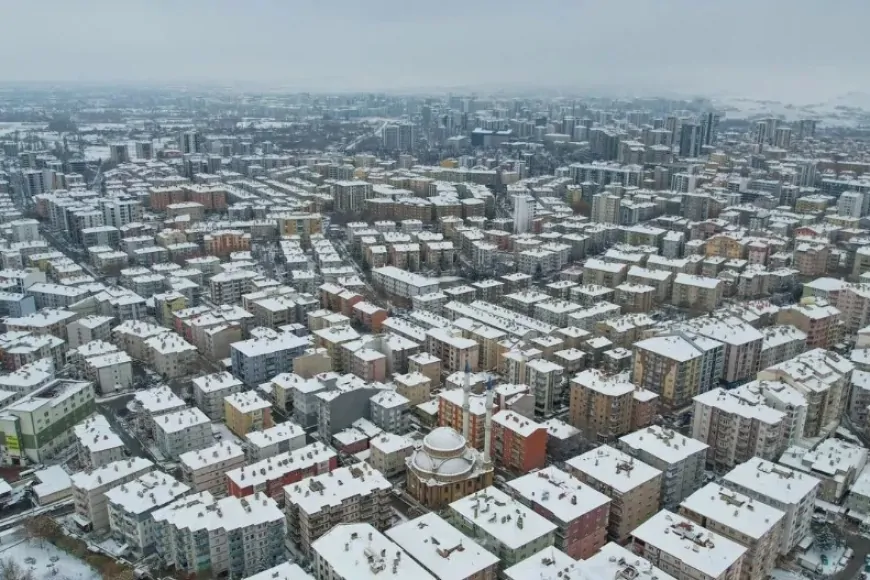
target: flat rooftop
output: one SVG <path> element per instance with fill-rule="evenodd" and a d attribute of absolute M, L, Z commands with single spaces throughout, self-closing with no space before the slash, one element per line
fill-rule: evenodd
<path fill-rule="evenodd" d="M 661 471 L 641 461 L 637 460 L 625 453 L 607 445 L 604 445 L 568 460 L 567 464 L 571 467 L 598 481 L 620 493 L 626 493 L 647 482 L 661 476 Z"/>
<path fill-rule="evenodd" d="M 549 466 L 537 471 L 509 481 L 505 484 L 527 501 L 540 506 L 562 522 L 568 523 L 608 503 L 612 500 L 607 496 L 582 483 L 571 475 L 553 466 Z"/>
<path fill-rule="evenodd" d="M 820 484 L 819 480 L 799 471 L 754 456 L 747 461 L 737 466 L 724 476 L 722 481 L 724 485 L 734 484 L 738 489 L 744 488 L 787 505 L 797 505 L 806 495 L 815 494 Z"/>
<path fill-rule="evenodd" d="M 716 483 L 709 483 L 682 501 L 680 507 L 700 515 L 745 536 L 756 540 L 762 538 L 778 525 L 785 516 L 784 512 L 761 502 L 753 502 L 752 498 Z"/>
<path fill-rule="evenodd" d="M 654 425 L 631 433 L 620 438 L 620 442 L 632 449 L 641 450 L 667 463 L 672 465 L 684 460 L 695 454 L 705 453 L 709 446 L 701 441 L 685 436 L 669 428 Z"/>
<path fill-rule="evenodd" d="M 518 549 L 539 538 L 555 531 L 556 525 L 498 489 L 491 486 L 450 504 L 450 509 L 471 524 L 487 533 L 509 549 Z"/>
<path fill-rule="evenodd" d="M 114 504 L 127 513 L 136 514 L 143 514 L 168 504 L 189 491 L 189 486 L 162 472 L 152 471 L 141 476 L 133 481 L 122 484 L 109 490 L 105 494 L 110 503 Z"/>
<path fill-rule="evenodd" d="M 311 544 L 312 550 L 327 562 L 338 578 L 351 578 L 355 580 L 381 580 L 385 577 L 419 580 L 434 580 L 435 576 L 426 571 L 415 559 L 371 525 L 366 523 L 354 523 L 352 524 L 339 524 Z"/>
<path fill-rule="evenodd" d="M 740 560 L 747 551 L 745 547 L 716 533 L 709 531 L 684 517 L 666 510 L 662 510 L 634 530 L 631 534 L 633 538 L 657 549 L 663 553 L 682 562 L 682 566 L 692 568 L 713 578 L 718 578 L 730 567 Z"/>
<path fill-rule="evenodd" d="M 387 530 L 386 535 L 407 552 L 433 575 L 441 580 L 451 580 L 469 578 L 482 571 L 499 564 L 500 559 L 434 513 L 428 513 L 417 518 L 399 524 Z"/>
<path fill-rule="evenodd" d="M 380 490 L 385 492 L 392 489 L 392 484 L 377 470 L 365 463 L 359 463 L 349 467 L 341 467 L 327 473 L 307 478 L 284 487 L 285 505 L 294 505 L 307 514 L 315 514 L 323 510 L 340 506 L 351 498 L 368 496 Z"/>

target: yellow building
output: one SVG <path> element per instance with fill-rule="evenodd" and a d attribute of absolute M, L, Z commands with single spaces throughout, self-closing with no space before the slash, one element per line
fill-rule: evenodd
<path fill-rule="evenodd" d="M 740 259 L 746 256 L 747 245 L 745 241 L 725 234 L 720 234 L 713 236 L 706 240 L 705 249 L 707 257 L 719 256 L 729 259 Z"/>
<path fill-rule="evenodd" d="M 172 324 L 174 313 L 188 307 L 188 300 L 184 295 L 178 292 L 167 292 L 169 293 L 158 294 L 154 295 L 156 316 L 161 325 L 168 326 Z"/>
<path fill-rule="evenodd" d="M 282 213 L 275 216 L 279 231 L 279 235 L 284 236 L 299 236 L 304 240 L 309 239 L 311 235 L 322 233 L 322 216 L 318 213 Z"/>
<path fill-rule="evenodd" d="M 235 434 L 240 437 L 252 431 L 260 431 L 273 427 L 274 423 L 271 414 L 271 404 L 252 391 L 233 393 L 224 399 L 224 414 L 227 427 Z"/>

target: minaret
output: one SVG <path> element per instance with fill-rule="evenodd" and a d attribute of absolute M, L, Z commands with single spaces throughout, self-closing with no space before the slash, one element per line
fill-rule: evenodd
<path fill-rule="evenodd" d="M 485 414 L 484 454 L 483 455 L 484 465 L 491 465 L 491 441 L 492 421 L 493 401 L 494 395 L 492 378 L 490 375 L 486 389 Z"/>
<path fill-rule="evenodd" d="M 470 393 L 471 389 L 470 378 L 471 371 L 469 362 L 466 361 L 464 382 L 463 389 L 463 401 L 462 410 L 463 414 L 462 427 L 462 434 L 466 441 L 466 445 L 470 443 Z"/>

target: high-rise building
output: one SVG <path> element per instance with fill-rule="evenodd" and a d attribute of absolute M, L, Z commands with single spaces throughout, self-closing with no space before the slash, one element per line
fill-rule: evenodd
<path fill-rule="evenodd" d="M 714 144 L 716 140 L 720 116 L 718 113 L 710 111 L 702 115 L 700 121 L 702 136 L 702 145 L 710 145 Z"/>
<path fill-rule="evenodd" d="M 396 124 L 388 124 L 383 129 L 383 147 L 388 151 L 411 151 L 415 143 L 415 126 L 411 123 L 405 122 Z"/>
<path fill-rule="evenodd" d="M 798 122 L 798 129 L 797 138 L 802 139 L 814 136 L 816 128 L 816 121 L 809 119 L 803 119 Z"/>
<path fill-rule="evenodd" d="M 525 233 L 531 230 L 535 216 L 536 204 L 534 196 L 526 194 L 517 194 L 512 196 L 514 209 L 514 233 Z"/>
<path fill-rule="evenodd" d="M 773 140 L 773 144 L 777 147 L 785 149 L 788 149 L 790 145 L 792 136 L 792 129 L 788 127 L 780 127 L 776 129 Z"/>
<path fill-rule="evenodd" d="M 203 152 L 204 144 L 204 139 L 202 134 L 195 130 L 190 130 L 182 133 L 180 137 L 180 143 L 182 154 L 188 154 L 199 153 Z"/>
<path fill-rule="evenodd" d="M 681 157 L 700 157 L 703 144 L 702 125 L 698 124 L 689 123 L 682 125 L 680 132 L 680 142 L 679 153 Z"/>

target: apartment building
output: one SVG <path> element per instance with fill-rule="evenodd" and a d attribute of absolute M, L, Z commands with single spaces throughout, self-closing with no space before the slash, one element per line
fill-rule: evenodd
<path fill-rule="evenodd" d="M 627 539 L 631 531 L 658 511 L 662 484 L 662 472 L 625 453 L 607 445 L 603 445 L 597 448 L 569 460 L 566 463 L 571 474 L 583 483 L 611 498 L 610 511 L 607 525 L 608 539 L 620 543 Z"/>
<path fill-rule="evenodd" d="M 370 420 L 377 426 L 386 431 L 394 433 L 404 433 L 410 429 L 410 400 L 393 390 L 382 390 L 370 398 Z"/>
<path fill-rule="evenodd" d="M 436 292 L 440 289 L 438 280 L 403 270 L 393 266 L 385 266 L 372 269 L 373 282 L 375 286 L 381 288 L 388 294 L 409 300 L 415 296 Z"/>
<path fill-rule="evenodd" d="M 150 352 L 146 345 L 148 339 L 170 333 L 169 329 L 142 321 L 134 320 L 129 320 L 121 323 L 112 329 L 112 343 L 117 345 L 134 359 L 147 362 L 149 361 Z"/>
<path fill-rule="evenodd" d="M 610 442 L 623 435 L 650 424 L 656 415 L 659 397 L 651 391 L 640 388 L 628 381 L 628 375 L 606 375 L 599 370 L 587 369 L 570 380 L 569 416 L 571 425 L 581 430 L 587 440 L 603 443 Z"/>
<path fill-rule="evenodd" d="M 142 558 L 154 552 L 156 548 L 156 535 L 157 525 L 152 517 L 155 512 L 180 497 L 185 496 L 191 487 L 162 472 L 151 471 L 133 480 L 116 486 L 104 493 L 108 503 L 108 517 L 113 538 L 121 544 L 127 545 L 135 558 Z"/>
<path fill-rule="evenodd" d="M 434 580 L 436 577 L 429 573 L 414 559 L 370 524 L 364 523 L 340 524 L 330 530 L 313 543 L 311 547 L 314 576 L 319 579 L 331 579 L 358 578 L 373 579 L 388 574 L 398 578 L 407 578 L 417 580 Z"/>
<path fill-rule="evenodd" d="M 197 348 L 178 335 L 171 332 L 147 339 L 144 343 L 147 354 L 146 360 L 150 362 L 156 372 L 167 379 L 177 378 L 186 375 L 190 370 L 191 364 L 196 360 Z"/>
<path fill-rule="evenodd" d="M 56 368 L 60 368 L 64 365 L 65 341 L 61 338 L 51 335 L 38 335 L 27 332 L 6 332 L 0 336 L 0 359 L 7 370 L 14 371 L 43 359 L 48 358 L 52 360 Z"/>
<path fill-rule="evenodd" d="M 310 553 L 312 543 L 336 525 L 352 523 L 368 523 L 380 531 L 385 530 L 393 519 L 389 502 L 392 485 L 381 473 L 364 462 L 350 467 L 342 467 L 325 474 L 308 478 L 303 481 L 284 486 L 284 507 L 288 524 L 289 538 L 305 555 Z"/>
<path fill-rule="evenodd" d="M 86 468 L 95 469 L 124 458 L 125 445 L 118 435 L 113 431 L 107 419 L 102 414 L 94 414 L 72 428 L 76 439 L 77 455 L 80 464 Z"/>
<path fill-rule="evenodd" d="M 406 460 L 411 454 L 415 446 L 414 440 L 407 436 L 384 432 L 373 437 L 369 443 L 370 455 L 368 461 L 373 467 L 387 477 L 399 474 L 406 470 Z"/>
<path fill-rule="evenodd" d="M 556 525 L 497 488 L 491 486 L 449 504 L 447 518 L 455 528 L 479 542 L 487 545 L 500 560 L 503 567 L 512 566 L 554 544 Z"/>
<path fill-rule="evenodd" d="M 823 441 L 812 450 L 794 446 L 786 450 L 779 459 L 779 463 L 793 469 L 810 475 L 820 481 L 818 497 L 827 502 L 840 504 L 848 491 L 858 478 L 867 463 L 868 450 L 862 446 L 838 439 L 831 438 Z"/>
<path fill-rule="evenodd" d="M 233 343 L 230 348 L 230 355 L 232 363 L 232 372 L 247 385 L 253 387 L 269 381 L 273 377 L 282 373 L 292 373 L 294 369 L 294 359 L 303 354 L 310 345 L 307 339 L 286 332 L 273 336 L 263 336 Z"/>
<path fill-rule="evenodd" d="M 785 512 L 760 502 L 754 502 L 750 497 L 715 483 L 710 483 L 683 501 L 679 507 L 679 514 L 707 529 L 739 544 L 747 549 L 742 568 L 741 577 L 746 580 L 763 580 L 769 577 L 776 565 L 785 523 Z"/>
<path fill-rule="evenodd" d="M 624 282 L 629 267 L 625 264 L 614 262 L 606 262 L 595 258 L 591 258 L 586 260 L 583 267 L 583 285 L 595 285 L 610 288 L 614 288 Z"/>
<path fill-rule="evenodd" d="M 845 337 L 855 334 L 870 323 L 870 284 L 859 283 L 845 286 L 838 294 L 836 306 L 841 312 L 841 320 L 843 324 L 842 332 Z"/>
<path fill-rule="evenodd" d="M 797 356 L 806 350 L 806 333 L 793 326 L 779 325 L 761 328 L 764 338 L 760 355 L 761 359 L 760 368 L 764 369 L 793 358 Z"/>
<path fill-rule="evenodd" d="M 815 507 L 815 502 L 820 486 L 819 480 L 801 472 L 754 456 L 744 463 L 738 465 L 724 476 L 721 484 L 756 501 L 784 512 L 783 529 L 780 535 L 779 554 L 786 555 L 800 543 L 810 532 L 810 525 Z"/>
<path fill-rule="evenodd" d="M 695 439 L 687 437 L 669 428 L 653 425 L 621 437 L 618 445 L 619 449 L 641 461 L 663 472 L 660 504 L 667 509 L 674 509 L 684 499 L 699 489 L 704 482 L 706 460 L 708 445 Z"/>
<path fill-rule="evenodd" d="M 548 466 L 539 471 L 508 481 L 506 491 L 516 499 L 556 525 L 554 546 L 576 560 L 589 558 L 605 545 L 607 536 L 607 525 L 609 520 L 610 498 L 588 486 L 581 485 L 579 480 L 553 466 Z"/>
<path fill-rule="evenodd" d="M 464 395 L 462 389 L 451 389 L 441 391 L 438 395 L 438 425 L 444 427 L 450 427 L 461 433 L 463 429 L 463 399 Z M 484 449 L 485 417 L 486 412 L 485 405 L 486 395 L 470 394 L 469 399 L 469 445 L 479 450 Z M 496 406 L 494 413 L 498 411 Z"/>
<path fill-rule="evenodd" d="M 145 390 L 134 393 L 134 405 L 137 410 L 137 419 L 140 428 L 148 434 L 153 435 L 155 428 L 156 419 L 161 415 L 187 408 L 183 400 L 174 393 L 167 384 Z"/>
<path fill-rule="evenodd" d="M 479 370 L 479 345 L 476 340 L 464 338 L 460 331 L 452 331 L 446 328 L 434 328 L 426 331 L 426 352 L 442 361 L 442 372 L 451 373 L 467 369 L 474 371 Z"/>
<path fill-rule="evenodd" d="M 777 324 L 784 325 L 791 325 L 799 329 L 806 334 L 806 346 L 810 349 L 820 348 L 829 349 L 835 345 L 840 339 L 840 328 L 841 313 L 839 309 L 822 301 L 816 302 L 804 302 L 782 308 L 777 315 Z"/>
<path fill-rule="evenodd" d="M 300 449 L 306 445 L 306 437 L 305 432 L 298 424 L 287 421 L 262 430 L 248 432 L 245 436 L 245 454 L 250 462 L 260 461 L 284 453 Z"/>
<path fill-rule="evenodd" d="M 702 312 L 711 312 L 720 306 L 724 292 L 722 280 L 689 274 L 679 273 L 674 278 L 671 299 L 673 305 Z"/>
<path fill-rule="evenodd" d="M 91 382 L 55 379 L 4 408 L 0 416 L 0 428 L 5 444 L 2 459 L 6 464 L 21 465 L 41 463 L 64 451 L 77 440 L 73 427 L 95 412 L 95 390 Z"/>
<path fill-rule="evenodd" d="M 166 565 L 183 574 L 195 574 L 205 571 L 215 576 L 246 577 L 286 561 L 285 545 L 286 523 L 284 515 L 273 499 L 259 493 L 247 498 L 227 497 L 216 500 L 208 491 L 184 497 L 154 512 L 152 516 L 155 523 L 156 551 Z"/>
<path fill-rule="evenodd" d="M 528 361 L 525 365 L 523 382 L 529 386 L 534 398 L 535 412 L 536 416 L 542 416 L 549 415 L 563 404 L 563 387 L 564 367 L 548 360 L 537 359 Z"/>
<path fill-rule="evenodd" d="M 430 378 L 418 372 L 403 374 L 397 374 L 393 375 L 393 381 L 396 386 L 396 392 L 408 399 L 410 407 L 429 401 L 432 382 Z"/>
<path fill-rule="evenodd" d="M 615 579 L 630 578 L 638 576 L 652 578 L 659 580 L 677 580 L 672 576 L 653 565 L 647 560 L 616 543 L 610 542 L 603 547 L 597 554 L 581 562 L 565 562 L 566 565 L 554 565 L 556 570 L 568 568 L 575 566 L 588 574 L 590 578 Z M 520 580 L 534 576 L 508 575 L 509 580 Z"/>
<path fill-rule="evenodd" d="M 632 532 L 629 549 L 678 580 L 740 580 L 747 551 L 745 547 L 722 535 L 706 529 L 685 517 L 663 509 Z"/>
<path fill-rule="evenodd" d="M 72 322 L 67 325 L 67 330 L 68 348 L 74 349 L 94 340 L 98 340 L 107 341 L 111 340 L 113 318 L 106 316 L 93 315 L 80 318 Z"/>
<path fill-rule="evenodd" d="M 245 465 L 246 459 L 243 449 L 238 445 L 232 442 L 219 442 L 208 447 L 184 453 L 179 456 L 179 462 L 181 466 L 182 479 L 195 493 L 208 492 L 217 497 L 224 495 L 226 491 L 226 482 L 225 473 Z"/>
<path fill-rule="evenodd" d="M 119 485 L 132 481 L 154 469 L 154 463 L 138 456 L 108 464 L 98 469 L 80 472 L 73 474 L 70 479 L 75 503 L 75 513 L 82 521 L 87 523 L 94 532 L 103 532 L 109 529 L 110 524 L 106 492 Z"/>
<path fill-rule="evenodd" d="M 248 432 L 267 429 L 274 426 L 271 411 L 271 403 L 263 399 L 254 391 L 237 392 L 224 398 L 224 414 L 226 425 L 232 432 L 240 437 L 244 437 Z"/>
<path fill-rule="evenodd" d="M 718 342 L 724 344 L 724 358 L 722 378 L 727 384 L 732 385 L 748 380 L 754 379 L 756 374 L 760 369 L 760 355 L 765 335 L 748 323 L 734 316 L 724 318 L 704 317 L 697 318 L 680 326 L 680 330 L 688 331 Z"/>
<path fill-rule="evenodd" d="M 204 235 L 203 237 L 204 253 L 210 256 L 226 257 L 235 252 L 243 252 L 250 251 L 251 247 L 251 234 L 243 232 L 242 230 L 217 230 Z"/>
<path fill-rule="evenodd" d="M 683 333 L 678 334 L 654 337 L 636 342 L 633 346 L 633 359 L 632 382 L 640 387 L 656 393 L 660 396 L 662 406 L 672 409 L 686 406 L 696 395 L 707 391 L 717 384 L 723 373 L 725 348 L 722 343 L 702 336 Z"/>
<path fill-rule="evenodd" d="M 438 515 L 430 512 L 414 519 L 403 522 L 386 530 L 386 535 L 432 575 L 440 580 L 496 580 L 499 564 L 499 559 L 471 538 L 454 527 Z"/>
<path fill-rule="evenodd" d="M 166 458 L 174 460 L 186 452 L 205 448 L 212 444 L 214 440 L 212 436 L 211 423 L 208 417 L 198 408 L 186 408 L 161 415 L 154 420 L 154 439 L 157 447 Z"/>
<path fill-rule="evenodd" d="M 804 436 L 808 438 L 820 436 L 831 431 L 846 408 L 854 364 L 837 354 L 820 349 L 814 349 L 803 353 L 791 359 L 760 371 L 757 376 L 758 380 L 767 381 L 782 381 L 797 390 L 806 399 L 807 409 Z"/>
<path fill-rule="evenodd" d="M 300 449 L 284 453 L 226 472 L 227 491 L 232 496 L 243 497 L 262 492 L 281 504 L 284 500 L 283 487 L 303 479 L 325 473 L 338 467 L 337 454 L 332 448 L 324 444 L 315 442 Z"/>
<path fill-rule="evenodd" d="M 543 468 L 546 462 L 547 431 L 544 426 L 513 411 L 507 410 L 502 410 L 492 416 L 492 438 L 491 442 L 493 458 L 496 463 L 508 471 L 522 473 L 528 473 L 533 470 Z"/>
<path fill-rule="evenodd" d="M 727 391 L 721 388 L 717 388 L 694 398 L 692 437 L 707 444 L 707 465 L 715 469 L 731 468 L 753 457 L 775 459 L 786 447 L 788 426 L 785 414 L 767 405 L 763 396 L 744 391 Z"/>
<path fill-rule="evenodd" d="M 297 564 L 287 561 L 278 565 L 243 579 L 244 580 L 314 580 L 314 577 L 307 573 Z"/>
<path fill-rule="evenodd" d="M 243 382 L 228 372 L 218 372 L 192 379 L 193 393 L 196 406 L 212 420 L 219 421 L 224 419 L 224 398 L 239 392 L 243 389 Z"/>
<path fill-rule="evenodd" d="M 209 281 L 211 300 L 213 304 L 237 304 L 240 302 L 242 295 L 249 293 L 253 290 L 253 280 L 260 276 L 257 272 L 241 269 L 217 273 L 211 277 Z"/>

